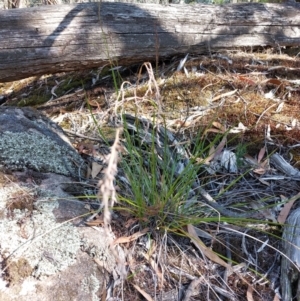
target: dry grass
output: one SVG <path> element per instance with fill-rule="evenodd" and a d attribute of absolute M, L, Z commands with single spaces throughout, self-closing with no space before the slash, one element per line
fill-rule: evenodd
<path fill-rule="evenodd" d="M 110 225 L 116 236 L 123 238 L 128 254 L 124 287 L 124 300 L 141 300 L 141 295 L 148 300 L 172 300 L 162 296 L 169 294 L 176 296 L 181 293 L 184 300 L 246 300 L 247 294 L 255 300 L 273 300 L 278 279 L 276 269 L 279 265 L 276 249 L 280 250 L 280 226 L 277 222 L 277 203 L 282 202 L 282 194 L 288 199 L 297 194 L 299 183 L 286 177 L 279 180 L 270 179 L 276 175 L 283 175 L 268 161 L 272 152 L 279 152 L 294 164 L 298 163 L 298 154 L 292 146 L 299 142 L 299 108 L 300 94 L 298 78 L 300 67 L 300 60 L 296 57 L 266 53 L 225 53 L 221 56 L 189 58 L 181 71 L 176 71 L 180 60 L 170 63 L 160 69 L 161 78 L 155 78 L 150 63 L 143 64 L 147 72 L 143 73 L 142 68 L 131 74 L 124 75 L 124 81 L 117 94 L 108 84 L 107 79 L 98 82 L 94 87 L 86 85 L 86 90 L 77 106 L 77 110 L 48 106 L 46 110 L 71 132 L 82 135 L 75 140 L 81 145 L 86 145 L 86 154 L 106 159 L 107 167 L 100 177 L 101 197 L 106 226 Z M 103 145 L 87 138 L 99 139 L 99 126 L 109 142 L 116 138 L 108 156 L 101 154 Z M 187 226 L 193 224 L 206 249 L 198 249 L 190 243 Z M 115 125 L 120 113 L 131 113 L 131 117 L 123 118 L 124 130 L 122 135 L 111 124 Z M 221 161 L 226 149 L 239 162 L 233 171 L 230 164 Z M 19 93 L 24 93 L 27 87 L 20 87 L 9 95 L 7 103 Z M 121 226 L 111 218 L 111 211 L 114 206 L 114 211 L 123 221 Z M 216 254 L 227 264 L 222 266 L 212 254 Z M 170 163 L 174 149 L 177 157 Z M 83 108 L 87 101 L 91 110 Z M 120 155 L 120 144 L 125 147 Z M 117 194 L 121 201 L 116 205 Z M 117 168 L 118 157 L 122 159 Z"/>

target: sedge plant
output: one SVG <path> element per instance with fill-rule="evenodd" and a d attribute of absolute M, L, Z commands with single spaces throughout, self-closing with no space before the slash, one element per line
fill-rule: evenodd
<path fill-rule="evenodd" d="M 194 194 L 193 190 L 199 173 L 203 166 L 200 164 L 196 164 L 191 160 L 181 158 L 175 150 L 170 147 L 170 141 L 164 140 L 163 145 L 158 145 L 157 136 L 157 130 L 154 128 L 148 128 L 149 134 L 147 139 L 143 139 L 144 133 L 139 122 L 136 122 L 136 132 L 134 133 L 129 129 L 125 117 L 124 120 L 124 130 L 125 146 L 126 152 L 123 154 L 120 166 L 126 176 L 127 181 L 118 184 L 123 188 L 122 193 L 119 197 L 121 203 L 126 204 L 129 211 L 140 220 L 150 224 L 154 223 L 156 227 L 163 229 L 168 229 L 175 232 L 190 223 L 201 223 L 206 219 L 204 218 L 203 203 L 193 200 Z M 208 147 L 203 145 L 203 149 L 197 149 L 198 156 L 206 151 Z M 168 136 L 166 132 L 164 136 Z"/>

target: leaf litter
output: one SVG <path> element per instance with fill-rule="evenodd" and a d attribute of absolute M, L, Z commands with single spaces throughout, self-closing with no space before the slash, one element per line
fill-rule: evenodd
<path fill-rule="evenodd" d="M 70 74 L 66 73 L 48 76 L 46 85 L 53 85 L 49 93 L 46 89 L 45 78 L 27 81 L 25 86 L 15 84 L 13 90 L 1 85 L 0 94 L 6 98 L 5 105 L 16 105 L 15 99 L 22 99 L 22 103 L 29 103 L 23 95 L 31 96 L 36 85 L 45 89 L 37 92 L 49 101 L 36 108 L 59 120 L 59 124 L 70 133 L 71 138 L 90 165 L 90 174 L 85 182 L 95 189 L 107 170 L 105 159 L 113 142 L 117 127 L 126 121 L 131 135 L 141 139 L 140 150 L 146 159 L 147 147 L 154 142 L 159 161 L 167 150 L 163 145 L 168 145 L 170 158 L 174 160 L 174 180 L 186 167 L 187 161 L 200 166 L 197 170 L 197 180 L 186 198 L 192 204 L 202 204 L 199 214 L 203 219 L 202 223 L 195 224 L 189 223 L 180 228 L 165 229 L 155 224 L 155 215 L 162 210 L 159 206 L 149 206 L 149 219 L 137 217 L 132 209 L 116 200 L 113 192 L 113 201 L 106 199 L 116 207 L 111 218 L 112 206 L 106 206 L 107 217 L 95 217 L 95 222 L 88 221 L 92 227 L 107 223 L 116 236 L 114 243 L 123 243 L 128 251 L 126 272 L 127 278 L 123 282 L 123 299 L 140 300 L 138 293 L 147 300 L 259 300 L 276 300 L 279 285 L 278 269 L 280 265 L 275 248 L 281 249 L 281 229 L 278 223 L 284 223 L 290 211 L 297 208 L 299 181 L 297 165 L 300 161 L 299 150 L 295 147 L 299 142 L 299 106 L 300 96 L 299 81 L 300 59 L 274 53 L 268 50 L 262 53 L 228 52 L 218 56 L 206 56 L 174 58 L 155 71 L 156 77 L 150 63 L 146 63 L 143 68 L 127 68 L 121 75 L 124 81 L 118 94 L 111 85 L 109 75 L 102 76 L 97 70 L 79 74 L 85 78 L 83 90 L 82 84 L 73 85 L 69 93 L 59 90 L 60 83 L 76 81 L 76 73 Z M 116 191 L 117 195 L 132 196 L 130 183 L 119 163 L 116 178 L 120 189 Z M 243 264 L 241 269 L 225 276 L 238 262 Z M 119 152 L 126 155 L 126 136 L 120 137 L 125 148 Z M 199 237 L 200 230 L 208 234 L 201 241 Z M 118 296 L 121 287 L 116 285 L 113 294 Z M 257 284 L 257 280 L 264 275 L 265 284 Z M 194 143 L 202 143 L 200 152 L 195 151 L 199 146 Z M 147 161 L 145 171 L 152 172 Z M 242 235 L 247 229 L 251 230 L 247 236 Z M 201 189 L 192 194 L 198 184 Z M 120 119 L 121 114 L 127 114 L 125 119 Z M 128 222 L 129 228 L 121 227 Z M 82 150 L 87 145 L 87 151 Z"/>

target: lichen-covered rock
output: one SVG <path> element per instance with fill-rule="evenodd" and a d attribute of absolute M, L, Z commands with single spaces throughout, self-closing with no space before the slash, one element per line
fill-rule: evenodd
<path fill-rule="evenodd" d="M 59 301 L 101 301 L 106 294 L 106 285 L 112 275 L 115 281 L 124 273 L 125 265 L 120 263 L 124 262 L 125 254 L 117 245 L 112 253 L 111 244 L 113 237 L 101 228 L 94 229 L 86 227 L 84 218 L 90 214 L 89 207 L 81 200 L 75 198 L 65 191 L 65 186 L 79 186 L 71 176 L 78 176 L 78 172 L 84 169 L 84 161 L 71 145 L 61 129 L 49 119 L 33 109 L 26 108 L 0 107 L 0 269 L 0 301 L 7 301 L 15 300 L 22 301 L 54 300 Z M 116 252 L 119 257 L 117 262 L 115 256 Z"/>
<path fill-rule="evenodd" d="M 78 171 L 84 171 L 84 161 L 72 146 L 62 129 L 48 118 L 36 110 L 29 108 L 5 107 L 0 107 L 0 165 L 8 170 L 18 170 L 31 169 L 40 172 L 51 172 L 66 175 L 78 176 Z"/>
<path fill-rule="evenodd" d="M 2 215 L 0 219 L 0 260 L 5 261 L 7 280 L 14 285 L 30 275 L 38 278 L 55 274 L 70 265 L 76 263 L 76 254 L 80 248 L 80 236 L 76 228 L 70 223 L 61 224 L 57 223 L 55 216 L 52 211 L 60 206 L 54 195 L 49 191 L 47 197 L 44 190 L 44 196 L 39 196 L 36 189 L 19 186 L 8 185 L 0 189 L 0 211 Z M 23 271 L 21 272 L 19 266 L 21 266 L 20 262 L 28 264 L 27 271 L 31 270 L 29 275 L 24 275 Z M 27 200 L 25 206 L 23 199 Z M 34 206 L 28 206 L 31 202 Z"/>
<path fill-rule="evenodd" d="M 110 243 L 113 236 L 108 236 L 102 228 L 93 229 L 89 227 L 85 227 L 82 218 L 90 212 L 85 206 L 84 202 L 75 199 L 64 191 L 64 183 L 72 184 L 72 179 L 66 176 L 50 173 L 42 175 L 39 185 L 33 184 L 28 184 L 28 172 L 13 172 L 6 183 L 0 172 L 0 265 L 2 272 L 0 276 L 0 301 L 7 301 L 15 300 L 22 301 L 53 301 L 100 301 L 106 293 L 106 286 L 111 275 L 118 275 L 118 269 L 116 260 L 110 248 Z M 119 256 L 124 256 L 116 246 Z M 25 182 L 19 180 L 21 177 Z"/>

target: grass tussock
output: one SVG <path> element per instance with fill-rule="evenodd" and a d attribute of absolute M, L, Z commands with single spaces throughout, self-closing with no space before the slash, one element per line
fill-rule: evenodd
<path fill-rule="evenodd" d="M 248 248 L 252 244 L 264 249 L 263 254 L 281 252 L 277 248 L 279 239 L 276 228 L 277 222 L 272 212 L 274 206 L 271 193 L 258 192 L 254 201 L 253 194 L 253 187 L 249 180 L 253 171 L 267 174 L 270 170 L 269 157 L 273 152 L 268 152 L 266 147 L 261 148 L 258 158 L 250 163 L 246 159 L 250 144 L 240 139 L 244 133 L 255 129 L 246 127 L 244 118 L 239 118 L 239 124 L 228 126 L 218 121 L 222 119 L 221 105 L 226 115 L 228 124 L 233 123 L 229 114 L 240 114 L 239 110 L 245 109 L 245 104 L 239 103 L 229 113 L 222 98 L 235 97 L 238 89 L 211 96 L 213 102 L 221 101 L 219 108 L 210 119 L 205 118 L 205 126 L 199 130 L 199 116 L 188 111 L 186 116 L 181 117 L 174 115 L 176 122 L 168 120 L 168 114 L 162 108 L 168 104 L 168 98 L 162 103 L 161 89 L 163 94 L 170 96 L 177 93 L 179 102 L 193 96 L 185 92 L 192 87 L 189 82 L 195 75 L 183 75 L 179 73 L 166 81 L 165 87 L 158 83 L 154 76 L 150 64 L 143 64 L 148 73 L 148 82 L 142 84 L 142 88 L 138 88 L 125 81 L 121 86 L 113 113 L 119 115 L 123 130 L 122 142 L 124 149 L 120 155 L 119 170 L 122 176 L 118 176 L 115 168 L 113 178 L 106 185 L 102 182 L 101 190 L 102 194 L 112 193 L 114 200 L 116 191 L 111 188 L 107 190 L 104 186 L 118 185 L 118 204 L 113 208 L 128 220 L 128 232 L 133 227 L 136 233 L 128 236 L 123 232 L 125 241 L 138 241 L 140 236 L 148 232 L 148 241 L 151 245 L 149 252 L 159 257 L 145 256 L 145 262 L 149 264 L 160 281 L 155 285 L 151 284 L 150 289 L 141 284 L 138 279 L 146 275 L 134 265 L 129 265 L 129 278 L 133 288 L 146 298 L 165 288 L 167 278 L 174 279 L 167 252 L 172 249 L 186 259 L 183 252 L 185 244 L 175 242 L 176 248 L 170 247 L 170 241 L 190 240 L 203 257 L 233 273 L 242 283 L 253 289 L 254 294 L 262 296 L 262 289 L 248 279 L 243 268 L 246 264 L 250 272 L 257 277 L 263 277 L 263 270 L 249 258 Z M 218 296 L 218 287 L 206 278 L 208 271 L 204 269 L 190 284 L 183 300 L 190 300 L 197 289 L 204 286 L 210 287 L 213 295 Z M 228 79 L 223 75 L 218 75 L 216 83 L 213 72 L 208 72 L 207 76 L 198 80 L 203 92 L 210 86 L 228 85 Z M 240 89 L 246 82 L 253 85 L 254 81 L 240 75 L 231 86 Z M 260 114 L 256 121 L 255 128 L 274 105 L 270 104 L 261 111 L 256 107 Z M 228 283 L 228 277 L 225 281 L 226 292 L 230 298 L 237 299 L 237 294 Z M 269 217 L 274 225 L 261 230 L 262 217 Z M 251 86 L 245 91 L 248 97 L 256 91 Z M 267 235 L 274 243 L 270 243 L 264 240 L 263 235 Z M 202 94 L 207 100 L 202 104 L 209 103 L 208 94 Z M 189 130 L 194 127 L 198 130 L 196 135 Z M 112 208 L 111 203 L 104 214 L 110 217 L 108 208 Z M 132 108 L 135 114 L 124 113 Z M 141 68 L 137 78 L 142 77 Z M 244 246 L 241 253 L 239 243 Z M 141 117 L 141 113 L 146 113 L 146 117 Z M 107 180 L 107 169 L 104 176 Z M 234 150 L 229 152 L 228 146 Z M 107 203 L 107 196 L 103 201 Z M 243 234 L 251 230 L 250 234 Z"/>

